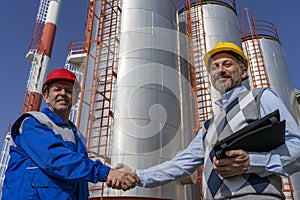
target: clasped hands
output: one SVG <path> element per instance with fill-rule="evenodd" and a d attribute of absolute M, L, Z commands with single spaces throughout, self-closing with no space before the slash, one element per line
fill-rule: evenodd
<path fill-rule="evenodd" d="M 121 189 L 124 191 L 134 188 L 140 181 L 139 177 L 126 165 L 118 163 L 116 167 L 115 168 L 111 168 L 109 173 L 107 179 L 106 183 L 108 187 L 110 187 L 114 189 Z"/>
<path fill-rule="evenodd" d="M 227 178 L 245 173 L 248 169 L 250 165 L 250 161 L 248 153 L 242 150 L 232 150 L 226 152 L 227 158 L 217 160 L 215 156 L 213 159 L 213 166 L 214 170 L 216 170 L 218 174 L 224 178 Z M 121 189 L 124 191 L 134 188 L 140 181 L 139 177 L 133 172 L 131 168 L 124 164 L 118 163 L 115 168 L 111 168 L 109 173 L 107 179 L 106 183 L 108 187 L 112 187 L 114 189 Z"/>

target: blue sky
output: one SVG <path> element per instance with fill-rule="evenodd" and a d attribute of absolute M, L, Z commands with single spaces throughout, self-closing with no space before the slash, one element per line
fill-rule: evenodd
<path fill-rule="evenodd" d="M 26 89 L 26 84 L 31 66 L 31 64 L 25 57 L 30 44 L 39 3 L 39 0 L 19 0 L 17 1 L 9 0 L 1 2 L 0 13 L 0 22 L 1 26 L 0 33 L 0 42 L 1 46 L 0 51 L 1 65 L 0 81 L 1 93 L 0 116 L 0 147 L 2 142 L 1 136 L 5 135 L 9 126 L 16 118 L 19 114 Z M 300 42 L 299 36 L 300 31 L 299 14 L 300 0 L 279 1 L 269 0 L 236 0 L 238 10 L 245 7 L 254 9 L 254 15 L 256 19 L 266 20 L 274 24 L 277 28 L 282 46 L 285 53 L 293 86 L 300 89 L 300 65 L 298 61 Z M 88 0 L 63 0 L 60 16 L 58 23 L 56 35 L 50 63 L 50 70 L 56 68 L 64 66 L 68 45 L 72 40 L 84 37 L 87 4 Z"/>

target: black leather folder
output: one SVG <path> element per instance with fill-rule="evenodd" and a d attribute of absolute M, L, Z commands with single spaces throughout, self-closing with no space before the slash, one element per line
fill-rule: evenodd
<path fill-rule="evenodd" d="M 219 141 L 215 144 L 213 148 L 216 158 L 219 159 L 227 157 L 224 153 L 228 150 L 236 150 L 241 149 L 245 151 L 256 152 L 268 152 L 285 143 L 285 120 L 280 121 L 279 109 L 278 109 L 273 112 L 251 123 L 247 126 L 226 138 Z"/>

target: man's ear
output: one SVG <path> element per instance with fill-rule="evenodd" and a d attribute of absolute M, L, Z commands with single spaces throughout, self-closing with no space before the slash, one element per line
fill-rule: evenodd
<path fill-rule="evenodd" d="M 43 95 L 43 96 L 45 103 L 47 103 L 48 105 L 49 101 L 49 96 L 47 90 Z"/>
<path fill-rule="evenodd" d="M 248 75 L 248 73 L 245 66 L 244 68 L 243 66 L 242 71 L 242 79 L 245 79 Z"/>

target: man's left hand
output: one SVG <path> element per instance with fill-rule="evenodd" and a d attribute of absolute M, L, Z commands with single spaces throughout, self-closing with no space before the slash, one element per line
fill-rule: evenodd
<path fill-rule="evenodd" d="M 242 150 L 231 150 L 226 152 L 227 158 L 219 159 L 221 160 L 216 159 L 216 157 L 213 158 L 213 167 L 218 173 L 218 174 L 224 178 L 226 178 L 238 175 L 244 174 L 248 169 L 250 165 L 250 159 L 248 153 Z"/>

